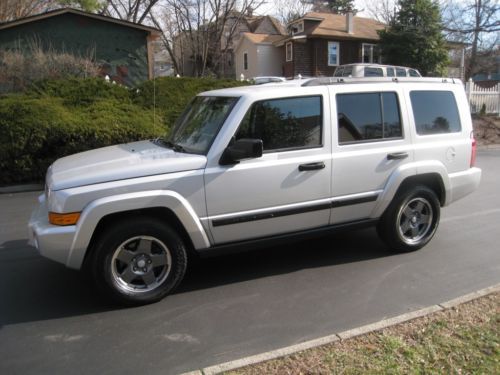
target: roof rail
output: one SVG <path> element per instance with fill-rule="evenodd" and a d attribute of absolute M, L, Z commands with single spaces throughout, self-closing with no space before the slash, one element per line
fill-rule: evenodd
<path fill-rule="evenodd" d="M 439 78 L 417 77 L 324 77 L 320 78 L 313 78 L 306 81 L 301 86 L 305 87 L 310 86 L 330 85 L 341 84 L 348 84 L 371 83 L 393 82 L 400 83 L 412 82 L 417 83 L 445 83 L 458 84 L 462 81 L 452 78 Z"/>

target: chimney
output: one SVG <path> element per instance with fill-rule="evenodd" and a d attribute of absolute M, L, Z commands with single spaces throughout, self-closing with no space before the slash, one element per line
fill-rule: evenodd
<path fill-rule="evenodd" d="M 346 29 L 347 33 L 352 34 L 354 33 L 354 24 L 353 19 L 354 15 L 352 11 L 350 9 L 346 14 Z"/>

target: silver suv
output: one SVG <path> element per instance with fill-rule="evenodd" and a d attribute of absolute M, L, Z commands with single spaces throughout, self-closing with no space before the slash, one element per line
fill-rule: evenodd
<path fill-rule="evenodd" d="M 430 241 L 438 226 L 441 208 L 476 190 L 482 171 L 474 166 L 475 146 L 469 109 L 462 82 L 438 79 L 343 78 L 338 82 L 332 78 L 303 80 L 206 92 L 196 96 L 178 120 L 169 137 L 118 145 L 81 153 L 59 159 L 47 171 L 45 192 L 29 223 L 30 240 L 42 255 L 76 269 L 86 269 L 92 274 L 100 290 L 121 303 L 139 304 L 157 301 L 171 292 L 181 281 L 186 270 L 189 252 L 203 253 L 232 251 L 328 233 L 340 229 L 374 225 L 390 251 L 403 252 L 419 249 Z"/>

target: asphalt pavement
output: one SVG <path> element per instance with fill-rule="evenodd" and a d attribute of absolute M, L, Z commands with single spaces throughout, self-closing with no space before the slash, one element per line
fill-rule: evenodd
<path fill-rule="evenodd" d="M 27 246 L 26 224 L 39 193 L 0 194 L 0 373 L 5 374 L 177 374 L 321 337 L 442 302 L 500 282 L 500 150 L 484 150 L 479 153 L 477 163 L 483 170 L 482 183 L 476 192 L 443 210 L 441 224 L 435 237 L 425 248 L 415 253 L 394 255 L 388 253 L 373 229 L 346 233 L 291 245 L 202 260 L 190 266 L 185 280 L 176 293 L 153 305 L 126 309 L 113 306 L 98 297 L 88 281 L 79 273 L 39 256 L 34 248 Z"/>

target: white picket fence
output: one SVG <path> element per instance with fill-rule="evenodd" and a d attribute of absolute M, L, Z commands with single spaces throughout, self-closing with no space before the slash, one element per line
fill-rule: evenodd
<path fill-rule="evenodd" d="M 496 114 L 500 115 L 500 83 L 490 88 L 485 88 L 481 87 L 476 84 L 471 80 L 466 83 L 466 92 L 469 102 L 471 113 L 479 113 L 484 105 L 485 113 L 492 114 Z"/>

